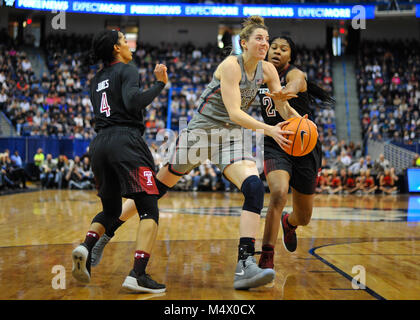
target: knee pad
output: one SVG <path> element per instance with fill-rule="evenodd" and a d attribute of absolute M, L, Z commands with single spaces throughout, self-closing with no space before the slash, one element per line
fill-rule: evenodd
<path fill-rule="evenodd" d="M 157 179 L 155 179 L 155 180 L 159 193 L 157 197 L 157 199 L 159 199 L 164 196 L 167 192 L 167 190 L 170 188 L 164 184 Z"/>
<path fill-rule="evenodd" d="M 245 180 L 241 186 L 241 190 L 244 195 L 245 199 L 243 207 L 243 210 L 253 212 L 257 214 L 261 214 L 261 211 L 263 207 L 265 190 L 264 185 L 260 178 L 256 175 L 252 175 Z"/>
<path fill-rule="evenodd" d="M 116 218 L 112 216 L 106 215 L 103 211 L 99 213 L 93 218 L 92 223 L 100 223 L 104 227 L 106 231 L 112 226 Z"/>
<path fill-rule="evenodd" d="M 136 194 L 133 198 L 134 201 L 140 218 L 140 220 L 147 219 L 153 219 L 158 225 L 159 217 L 158 200 L 158 196 L 154 195 L 150 195 L 145 193 L 139 193 L 141 194 Z"/>

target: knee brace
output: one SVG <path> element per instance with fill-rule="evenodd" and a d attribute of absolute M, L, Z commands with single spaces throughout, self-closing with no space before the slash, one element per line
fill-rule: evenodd
<path fill-rule="evenodd" d="M 159 217 L 158 200 L 158 196 L 154 195 L 150 195 L 145 193 L 139 193 L 141 194 L 136 194 L 133 198 L 134 201 L 140 218 L 140 220 L 147 219 L 153 219 L 158 225 Z"/>
<path fill-rule="evenodd" d="M 246 178 L 241 187 L 241 190 L 244 195 L 245 199 L 243 207 L 243 210 L 253 212 L 257 214 L 261 214 L 261 211 L 263 207 L 265 190 L 264 185 L 260 178 L 255 175 L 253 175 Z"/>

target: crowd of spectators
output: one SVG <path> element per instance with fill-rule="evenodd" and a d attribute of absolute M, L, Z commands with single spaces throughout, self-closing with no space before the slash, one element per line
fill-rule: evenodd
<path fill-rule="evenodd" d="M 397 174 L 394 168 L 382 153 L 377 160 L 372 160 L 370 155 L 358 157 L 353 160 L 342 157 L 338 157 L 333 163 L 329 164 L 325 158 L 323 160 L 321 173 L 317 180 L 316 193 L 331 194 L 374 194 L 378 193 L 389 194 L 396 194 L 402 191 L 402 177 Z"/>
<path fill-rule="evenodd" d="M 94 67 L 87 72 L 81 68 L 81 54 L 89 48 L 91 37 L 77 36 L 63 36 L 57 37 L 51 34 L 46 41 L 47 69 L 40 75 L 35 74 L 26 52 L 16 49 L 11 40 L 0 44 L 0 111 L 3 111 L 15 127 L 19 136 L 64 137 L 82 139 L 91 139 L 94 135 L 92 109 L 88 91 L 88 80 L 94 76 Z"/>
<path fill-rule="evenodd" d="M 381 141 L 393 141 L 409 145 L 420 142 L 420 41 L 414 40 L 400 40 L 398 41 L 368 41 L 362 42 L 359 52 L 357 63 L 357 76 L 362 130 L 365 139 L 373 139 Z"/>
<path fill-rule="evenodd" d="M 14 49 L 11 43 L 2 47 L 0 78 L 1 86 L 0 106 L 10 118 L 21 135 L 48 136 L 91 139 L 94 135 L 92 109 L 88 94 L 89 80 L 94 76 L 96 67 L 87 68 L 82 66 L 83 55 L 89 48 L 92 37 L 71 35 L 50 35 L 46 41 L 46 57 L 48 72 L 44 72 L 39 78 L 35 75 L 25 53 Z M 156 139 L 156 133 L 161 129 L 167 127 L 168 103 L 171 111 L 171 129 L 176 131 L 181 120 L 188 122 L 192 117 L 196 108 L 195 103 L 211 78 L 216 67 L 226 53 L 222 51 L 216 46 L 195 47 L 192 43 L 178 44 L 161 43 L 158 47 L 142 43 L 134 53 L 134 64 L 138 67 L 140 80 L 145 89 L 154 81 L 153 71 L 156 61 L 166 64 L 168 68 L 169 82 L 161 95 L 155 99 L 145 112 L 146 126 L 145 137 L 151 145 L 157 167 L 161 165 L 162 160 L 158 154 L 156 144 L 152 144 Z M 43 188 L 92 188 L 92 178 L 88 157 L 69 159 L 62 155 L 55 159 L 50 155 L 43 156 L 42 152 L 33 159 L 37 169 L 37 176 Z M 360 145 L 338 141 L 336 135 L 334 106 L 324 105 L 318 101 L 313 110 L 326 163 L 331 169 L 339 171 L 343 165 L 347 171 L 362 158 L 362 149 Z M 314 82 L 332 95 L 333 91 L 331 57 L 326 49 L 309 49 L 297 46 L 296 64 L 307 74 L 307 78 Z M 223 176 L 216 166 L 209 163 L 205 163 L 180 180 L 176 187 L 182 190 L 219 190 L 228 191 L 236 189 Z M 251 109 L 250 113 L 256 118 L 263 121 L 258 109 Z M 10 180 L 8 173 L 2 175 Z"/>
<path fill-rule="evenodd" d="M 9 150 L 5 149 L 4 153 L 0 153 L 0 191 L 7 190 L 27 189 L 27 181 L 34 183 L 42 189 L 67 189 L 90 190 L 95 187 L 94 177 L 90 163 L 90 159 L 87 152 L 81 157 L 75 155 L 74 159 L 69 159 L 64 155 L 59 155 L 56 159 L 50 154 L 45 155 L 42 148 L 39 148 L 33 157 L 32 161 L 25 164 L 16 149 L 11 156 Z"/>

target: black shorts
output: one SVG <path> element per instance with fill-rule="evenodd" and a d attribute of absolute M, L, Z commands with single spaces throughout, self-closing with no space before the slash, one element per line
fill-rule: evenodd
<path fill-rule="evenodd" d="M 99 197 L 104 198 L 111 198 L 120 195 L 121 197 L 130 198 L 137 193 L 146 192 L 147 194 L 158 195 L 158 191 L 155 180 L 154 160 L 149 148 L 143 138 L 139 129 L 127 127 L 119 127 L 113 126 L 101 130 L 91 143 L 89 151 L 91 158 L 91 162 Z"/>
<path fill-rule="evenodd" d="M 315 193 L 316 184 L 322 160 L 322 150 L 321 143 L 318 141 L 313 151 L 307 155 L 300 157 L 296 157 L 289 155 L 275 142 L 265 138 L 264 149 L 264 170 L 266 178 L 270 171 L 283 170 L 288 172 L 290 176 L 290 186 L 301 193 L 310 195 Z"/>

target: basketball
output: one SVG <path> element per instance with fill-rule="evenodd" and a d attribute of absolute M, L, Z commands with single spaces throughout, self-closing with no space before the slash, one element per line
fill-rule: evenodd
<path fill-rule="evenodd" d="M 284 137 L 292 141 L 292 144 L 287 148 L 283 148 L 284 151 L 290 155 L 297 157 L 306 155 L 312 151 L 317 143 L 318 135 L 317 129 L 315 125 L 311 120 L 303 118 L 293 117 L 295 118 L 288 119 L 289 123 L 281 127 L 283 131 L 284 130 L 295 132 L 295 135 L 285 135 Z"/>

